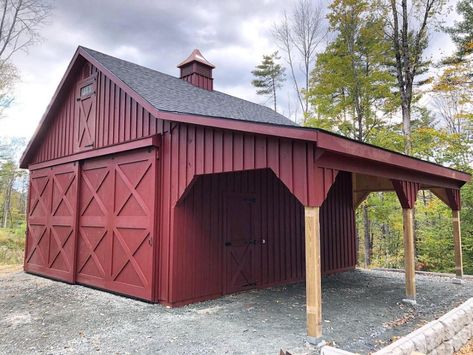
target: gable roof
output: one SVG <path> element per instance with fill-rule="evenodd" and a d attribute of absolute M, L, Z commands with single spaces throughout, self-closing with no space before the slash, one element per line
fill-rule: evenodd
<path fill-rule="evenodd" d="M 110 71 L 139 95 L 160 111 L 174 112 L 255 122 L 260 123 L 268 123 L 291 126 L 297 126 L 293 121 L 269 108 L 217 91 L 211 91 L 200 88 L 176 77 L 98 52 L 87 48 L 80 47 L 86 52 Z"/>
<path fill-rule="evenodd" d="M 318 148 L 347 156 L 354 156 L 414 171 L 422 171 L 442 178 L 453 179 L 450 184 L 461 186 L 472 178 L 469 174 L 453 169 L 360 142 L 315 128 L 299 126 L 285 117 L 276 113 L 268 108 L 215 91 L 209 91 L 195 87 L 180 79 L 82 47 L 78 47 L 41 120 L 32 138 L 29 142 L 20 160 L 20 168 L 27 168 L 44 132 L 47 132 L 52 114 L 59 108 L 66 89 L 72 84 L 73 73 L 80 69 L 84 60 L 89 61 L 138 102 L 154 116 L 160 119 L 239 131 L 278 137 L 282 137 L 316 143 Z M 197 98 L 205 98 L 205 95 L 210 94 L 206 99 L 211 101 L 220 98 L 230 101 L 229 106 L 240 104 L 240 111 L 230 112 L 227 116 L 195 113 L 200 111 L 198 107 L 193 110 L 184 108 L 180 110 L 166 110 L 166 100 L 158 97 L 154 91 L 157 89 L 166 94 L 166 90 L 176 90 L 173 94 L 179 94 L 181 89 L 188 95 L 191 89 Z M 151 83 L 159 82 L 163 84 L 165 89 L 153 87 L 146 82 L 150 79 L 148 73 L 152 78 Z M 180 104 L 168 94 L 164 96 L 170 103 Z M 253 112 L 262 112 L 261 116 L 255 116 Z M 140 73 L 139 79 L 132 76 Z M 257 118 L 269 118 L 273 119 L 266 120 Z M 74 154 L 67 159 L 73 159 Z M 234 117 L 231 113 L 237 113 Z"/>

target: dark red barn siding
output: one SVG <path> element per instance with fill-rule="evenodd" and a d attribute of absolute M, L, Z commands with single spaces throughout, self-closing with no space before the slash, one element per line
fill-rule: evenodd
<path fill-rule="evenodd" d="M 78 163 L 70 163 L 53 167 L 32 171 L 30 175 L 30 187 L 28 209 L 28 222 L 26 238 L 24 267 L 26 271 L 40 274 L 69 282 L 74 282 L 75 273 L 74 271 L 77 228 L 77 220 L 76 216 L 78 184 Z"/>
<path fill-rule="evenodd" d="M 304 209 L 302 204 L 295 198 L 270 169 L 248 171 L 199 176 L 185 197 L 175 208 L 172 263 L 171 286 L 169 303 L 176 305 L 225 294 L 225 258 L 226 248 L 224 244 L 226 233 L 224 226 L 226 218 L 238 218 L 238 216 L 227 216 L 228 210 L 225 205 L 226 195 L 231 194 L 255 195 L 255 224 L 258 252 L 256 276 L 256 288 L 301 281 L 305 280 L 304 219 Z M 350 269 L 355 266 L 355 255 L 354 218 L 351 194 L 351 174 L 341 172 L 329 193 L 327 201 L 321 208 L 321 241 L 324 252 L 322 256 L 323 273 L 328 274 L 336 271 Z"/>
<path fill-rule="evenodd" d="M 170 301 L 171 270 L 176 243 L 173 239 L 175 225 L 174 220 L 175 206 L 191 187 L 197 175 L 213 174 L 269 168 L 294 196 L 305 205 L 316 205 L 321 204 L 338 172 L 332 169 L 319 168 L 315 164 L 315 144 L 308 142 L 260 135 L 167 121 L 161 121 L 162 125 L 161 169 L 162 175 L 161 180 L 162 201 L 160 259 L 160 275 L 159 300 L 166 302 Z M 319 181 L 315 186 L 306 181 Z"/>
<path fill-rule="evenodd" d="M 43 142 L 31 163 L 34 164 L 74 154 L 82 150 L 78 146 L 79 122 L 79 108 L 80 104 L 79 95 L 80 83 L 88 83 L 87 79 L 93 82 L 96 96 L 93 108 L 95 112 L 91 113 L 95 124 L 92 131 L 94 136 L 92 149 L 100 148 L 127 142 L 159 133 L 158 119 L 154 117 L 107 77 L 93 66 L 85 63 L 82 69 L 75 76 L 75 83 L 69 87 L 63 94 L 63 99 L 61 105 L 53 114 L 52 123 L 43 138 Z"/>
<path fill-rule="evenodd" d="M 73 75 L 73 83 L 65 86 L 52 110 L 48 128 L 42 135 L 35 157 L 29 163 L 32 169 L 57 164 L 49 161 L 87 151 L 90 159 L 96 149 L 114 146 L 159 134 L 161 143 L 157 158 L 155 183 L 160 197 L 157 201 L 155 221 L 157 228 L 155 242 L 155 287 L 146 284 L 146 291 L 129 294 L 148 299 L 156 295 L 154 299 L 166 303 L 187 302 L 221 294 L 224 286 L 221 273 L 225 257 L 222 247 L 222 230 L 224 222 L 224 194 L 234 192 L 255 194 L 257 198 L 258 237 L 268 241 L 258 256 L 261 260 L 257 280 L 259 287 L 304 280 L 303 205 L 321 205 L 327 195 L 331 203 L 322 205 L 321 227 L 323 232 L 322 246 L 328 256 L 322 256 L 325 273 L 353 267 L 355 261 L 351 183 L 350 176 L 335 169 L 316 167 L 316 147 L 314 142 L 243 132 L 158 119 L 94 66 L 85 63 Z M 85 99 L 80 94 L 80 87 L 93 81 L 94 94 L 89 132 L 94 136 L 82 143 L 78 142 L 84 127 L 80 113 L 89 115 L 88 106 L 78 108 Z M 121 289 L 103 281 L 92 282 L 82 277 L 84 283 L 128 293 Z M 87 158 L 80 166 L 87 168 L 91 163 Z M 139 279 L 147 282 L 150 274 L 144 276 Z M 342 252 L 345 245 L 352 248 Z M 208 248 L 201 248 L 199 242 Z M 333 181 L 337 182 L 330 190 Z"/>
<path fill-rule="evenodd" d="M 155 277 L 154 268 L 155 249 L 157 245 L 156 230 L 156 150 L 146 149 L 87 160 L 82 164 L 81 173 L 79 213 L 79 228 L 77 248 L 77 282 L 149 300 L 154 300 Z"/>
<path fill-rule="evenodd" d="M 352 178 L 350 173 L 344 172 L 340 172 L 337 176 L 336 181 L 329 192 L 327 198 L 322 205 L 320 213 L 321 243 L 321 259 L 322 273 L 326 274 L 353 269 L 356 264 L 356 250 L 355 227 L 355 221 L 352 194 Z"/>

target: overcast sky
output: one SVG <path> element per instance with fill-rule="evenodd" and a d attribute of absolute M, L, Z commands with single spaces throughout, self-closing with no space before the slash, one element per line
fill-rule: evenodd
<path fill-rule="evenodd" d="M 251 84 L 251 71 L 260 61 L 263 54 L 270 53 L 277 49 L 271 36 L 271 27 L 280 17 L 283 9 L 289 9 L 294 0 L 244 0 L 232 1 L 210 0 L 177 1 L 161 0 L 150 1 L 108 0 L 61 0 L 55 2 L 53 12 L 47 25 L 41 30 L 42 42 L 29 49 L 28 53 L 20 53 L 13 59 L 21 74 L 21 80 L 16 86 L 14 103 L 5 113 L 6 117 L 0 120 L 0 136 L 20 136 L 28 138 L 32 135 L 73 55 L 78 45 L 82 45 L 118 57 L 173 75 L 178 75 L 177 64 L 188 56 L 194 48 L 199 48 L 207 59 L 216 66 L 214 73 L 214 85 L 215 89 L 258 103 L 266 103 L 265 99 L 257 96 Z M 432 37 L 429 52 L 435 60 L 442 53 L 450 53 L 453 47 L 448 37 L 443 34 L 436 34 Z M 280 94 L 280 112 L 287 114 L 289 105 L 296 106 L 289 82 Z"/>

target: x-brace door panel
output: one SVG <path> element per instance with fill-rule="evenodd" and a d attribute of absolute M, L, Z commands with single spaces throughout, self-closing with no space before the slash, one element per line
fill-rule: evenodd
<path fill-rule="evenodd" d="M 156 154 L 154 150 L 143 150 L 134 152 L 87 161 L 82 165 L 77 268 L 77 282 L 145 299 L 152 300 L 152 275 L 155 213 L 156 163 Z"/>
<path fill-rule="evenodd" d="M 38 170 L 33 170 L 30 175 L 30 189 L 28 215 L 28 223 L 25 252 L 25 271 L 32 272 L 70 282 L 74 282 L 74 261 L 76 241 L 76 222 L 78 175 L 78 163 L 71 163 Z"/>
<path fill-rule="evenodd" d="M 256 215 L 256 197 L 251 194 L 235 194 L 226 194 L 224 207 L 225 213 L 225 239 L 224 243 L 225 253 L 225 288 L 224 293 L 231 293 L 253 288 L 257 286 L 258 278 L 258 269 L 257 265 L 260 253 L 260 239 L 255 235 Z"/>
<path fill-rule="evenodd" d="M 75 137 L 76 151 L 82 151 L 92 149 L 95 147 L 95 136 L 96 114 L 96 91 L 95 87 L 96 83 L 96 77 L 94 76 L 80 82 L 77 88 L 76 101 L 76 124 Z"/>

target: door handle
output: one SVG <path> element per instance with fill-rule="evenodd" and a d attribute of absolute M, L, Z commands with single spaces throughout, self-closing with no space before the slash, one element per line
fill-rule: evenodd
<path fill-rule="evenodd" d="M 230 246 L 233 244 L 229 241 L 227 241 L 226 243 L 225 241 L 225 246 Z"/>

